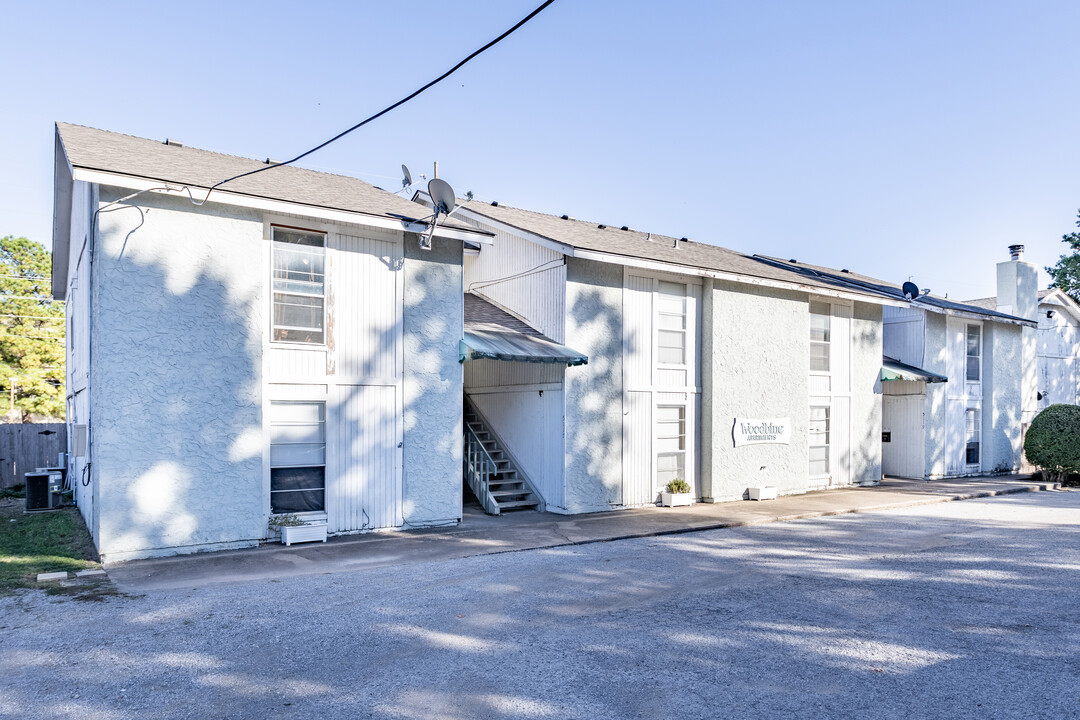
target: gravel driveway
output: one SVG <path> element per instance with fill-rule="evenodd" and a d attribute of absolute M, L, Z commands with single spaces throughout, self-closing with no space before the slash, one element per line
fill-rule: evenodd
<path fill-rule="evenodd" d="M 1080 492 L 1047 492 L 681 535 L 239 584 L 81 602 L 30 592 L 0 600 L 0 718 L 712 718 L 917 718 L 1080 717 Z"/>

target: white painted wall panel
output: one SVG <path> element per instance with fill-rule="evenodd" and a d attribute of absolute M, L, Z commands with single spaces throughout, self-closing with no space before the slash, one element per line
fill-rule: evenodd
<path fill-rule="evenodd" d="M 919 367 L 924 367 L 925 328 L 925 311 L 918 309 L 884 307 L 883 312 L 883 354 L 901 362 Z"/>
<path fill-rule="evenodd" d="M 655 503 L 657 499 L 654 490 L 654 461 L 652 453 L 653 413 L 653 393 L 648 391 L 626 393 L 626 421 L 624 425 L 623 488 L 623 504 L 627 506 L 637 506 Z"/>
<path fill-rule="evenodd" d="M 535 390 L 494 392 L 470 395 L 470 398 L 489 425 L 547 504 L 560 508 L 564 506 L 563 467 L 564 447 L 563 429 L 564 397 L 561 390 L 545 390 L 542 394 Z"/>
<path fill-rule="evenodd" d="M 652 326 L 655 278 L 627 274 L 623 298 L 624 312 L 624 335 L 625 381 L 628 388 L 642 388 L 652 384 L 653 361 L 653 330 Z"/>
<path fill-rule="evenodd" d="M 299 379 L 306 379 L 325 376 L 327 363 L 327 351 L 322 349 L 315 350 L 291 348 L 278 345 L 270 345 L 267 354 L 267 367 L 268 379 L 280 380 Z"/>
<path fill-rule="evenodd" d="M 886 476 L 918 479 L 923 479 L 925 470 L 924 453 L 924 424 L 925 394 L 886 394 L 882 399 L 882 431 L 890 435 L 890 442 L 882 442 L 882 470 Z M 894 381 L 887 385 L 897 385 L 907 381 Z M 911 385 L 919 385 L 911 381 Z"/>
<path fill-rule="evenodd" d="M 832 304 L 832 331 L 831 384 L 832 392 L 850 392 L 851 387 L 852 309 L 851 305 Z"/>
<path fill-rule="evenodd" d="M 560 253 L 476 220 L 465 219 L 471 224 L 481 229 L 493 232 L 495 236 L 493 244 L 482 246 L 480 254 L 465 263 L 465 289 L 483 296 L 521 316 L 531 325 L 556 342 L 565 342 L 566 270 L 564 256 Z"/>
<path fill-rule="evenodd" d="M 833 397 L 831 412 L 831 438 L 833 465 L 831 472 L 831 485 L 847 486 L 851 484 L 851 397 Z"/>
<path fill-rule="evenodd" d="M 400 416 L 397 406 L 397 389 L 392 386 L 359 386 L 339 385 L 335 387 L 336 399 L 329 411 L 327 461 L 327 513 L 330 532 L 345 532 L 369 529 L 396 527 L 402 525 L 401 486 L 399 464 L 400 452 L 397 447 Z"/>
<path fill-rule="evenodd" d="M 488 359 L 478 359 L 464 362 L 464 385 L 467 392 L 476 389 L 522 385 L 562 384 L 566 367 L 560 364 L 511 362 Z"/>
<path fill-rule="evenodd" d="M 401 298 L 398 291 L 397 274 L 401 272 L 403 246 L 400 240 L 380 239 L 339 234 L 335 239 L 336 250 L 331 253 L 331 270 L 330 279 L 333 292 L 334 319 L 332 333 L 337 374 L 344 378 L 388 382 L 401 377 Z"/>

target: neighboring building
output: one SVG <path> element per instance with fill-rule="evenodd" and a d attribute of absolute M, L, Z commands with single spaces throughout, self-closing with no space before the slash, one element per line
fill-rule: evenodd
<path fill-rule="evenodd" d="M 1051 288 L 1039 292 L 1037 309 L 1033 316 L 1038 321 L 1037 338 L 1035 346 L 1036 368 L 1036 410 L 1040 410 L 1052 404 L 1080 404 L 1080 305 L 1060 289 Z M 1009 303 L 1002 304 L 1000 298 L 1007 298 L 999 286 L 999 296 L 968 301 L 972 305 L 1009 312 Z M 1004 278 L 1006 287 L 1010 286 L 1007 275 L 1002 279 L 999 270 L 999 283 Z M 1024 423 L 1030 423 L 1030 413 L 1025 413 Z"/>
<path fill-rule="evenodd" d="M 885 306 L 883 341 L 884 354 L 882 412 L 882 468 L 886 476 L 933 479 L 1020 471 L 1022 426 L 1034 401 L 1034 338 L 1035 268 L 1014 256 L 1012 261 L 998 266 L 999 289 L 1009 289 L 1013 300 L 1003 312 L 922 293 L 905 307 Z M 827 277 L 897 298 L 905 298 L 903 286 L 843 271 L 769 259 L 813 277 Z"/>
<path fill-rule="evenodd" d="M 474 201 L 453 215 L 496 237 L 494 243 L 469 251 L 465 259 L 465 290 L 477 299 L 466 302 L 466 344 L 471 308 L 497 307 L 571 358 L 587 359 L 587 364 L 551 363 L 527 352 L 498 354 L 487 340 L 465 354 L 465 392 L 484 424 L 528 478 L 549 512 L 578 513 L 654 504 L 669 479 L 689 481 L 696 498 L 706 502 L 745 499 L 748 487 L 775 485 L 781 494 L 880 482 L 882 305 L 904 306 L 908 302 L 831 280 L 803 277 L 787 269 L 715 246 Z"/>
<path fill-rule="evenodd" d="M 461 517 L 462 372 L 457 357 L 462 333 L 462 245 L 490 243 L 490 234 L 452 221 L 439 225 L 430 252 L 419 248 L 418 205 L 351 178 L 284 167 L 231 182 L 201 202 L 213 183 L 266 165 L 253 160 L 59 123 L 56 140 L 53 270 L 53 296 L 68 303 L 68 412 L 75 497 L 102 557 L 113 560 L 254 545 L 269 537 L 268 518 L 290 512 L 311 520 L 326 519 L 331 534 L 458 523 Z"/>

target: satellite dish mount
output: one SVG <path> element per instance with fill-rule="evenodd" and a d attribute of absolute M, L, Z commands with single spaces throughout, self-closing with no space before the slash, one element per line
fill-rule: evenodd
<path fill-rule="evenodd" d="M 419 244 L 421 249 L 430 250 L 433 236 L 439 219 L 440 214 L 447 216 L 455 209 L 456 201 L 456 196 L 451 186 L 443 180 L 435 178 L 428 182 L 428 192 L 434 208 L 434 215 L 428 230 L 420 236 Z"/>

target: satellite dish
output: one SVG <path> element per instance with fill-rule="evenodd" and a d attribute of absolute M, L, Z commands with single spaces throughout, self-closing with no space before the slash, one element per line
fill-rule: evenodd
<path fill-rule="evenodd" d="M 902 290 L 904 295 L 909 301 L 919 297 L 920 293 L 919 287 L 915 283 L 908 281 L 902 284 Z"/>
<path fill-rule="evenodd" d="M 403 188 L 410 186 L 413 182 L 411 173 L 406 165 L 402 164 L 401 167 L 403 175 Z"/>
<path fill-rule="evenodd" d="M 428 192 L 434 205 L 436 216 L 440 213 L 447 215 L 452 211 L 456 203 L 456 196 L 451 186 L 446 182 L 440 179 L 434 178 L 428 182 Z"/>

